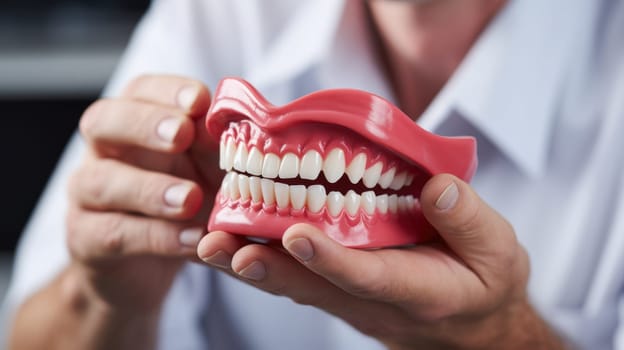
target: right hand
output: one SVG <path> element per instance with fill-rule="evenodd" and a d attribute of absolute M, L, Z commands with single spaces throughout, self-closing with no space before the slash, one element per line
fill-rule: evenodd
<path fill-rule="evenodd" d="M 75 284 L 90 298 L 103 303 L 108 309 L 157 314 L 176 273 L 185 261 L 196 256 L 196 245 L 204 233 L 211 202 L 220 179 L 217 163 L 216 145 L 207 137 L 204 127 L 205 116 L 210 104 L 210 94 L 206 87 L 198 81 L 172 76 L 142 76 L 131 82 L 119 98 L 98 100 L 85 111 L 80 121 L 80 130 L 89 148 L 82 164 L 69 182 L 70 206 L 67 218 L 67 238 Z"/>

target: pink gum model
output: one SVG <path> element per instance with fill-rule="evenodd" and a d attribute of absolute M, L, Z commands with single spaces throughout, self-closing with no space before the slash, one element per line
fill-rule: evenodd
<path fill-rule="evenodd" d="M 418 199 L 423 186 L 433 174 L 451 173 L 467 181 L 471 179 L 477 167 L 476 142 L 472 137 L 442 137 L 425 131 L 389 102 L 379 96 L 358 90 L 340 89 L 315 92 L 283 106 L 272 106 L 248 83 L 239 79 L 223 79 L 217 88 L 206 121 L 207 130 L 213 138 L 220 141 L 220 166 L 226 173 L 207 227 L 211 231 L 218 230 L 267 239 L 280 239 L 284 231 L 295 223 L 306 222 L 318 227 L 335 240 L 346 246 L 364 248 L 396 246 L 422 242 L 434 237 L 435 233 L 422 214 Z"/>

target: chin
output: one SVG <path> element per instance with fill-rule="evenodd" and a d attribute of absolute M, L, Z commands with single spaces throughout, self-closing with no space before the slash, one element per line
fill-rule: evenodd
<path fill-rule="evenodd" d="M 317 227 L 334 240 L 348 247 L 371 248 L 410 245 L 430 240 L 437 235 L 422 214 L 419 198 L 422 188 L 429 178 L 438 173 L 451 173 L 468 182 L 477 168 L 476 143 L 472 137 L 442 137 L 425 131 L 389 102 L 379 96 L 358 90 L 342 89 L 318 91 L 281 106 L 273 106 L 248 83 L 239 79 L 229 78 L 221 81 L 216 90 L 206 121 L 206 128 L 213 138 L 220 141 L 220 166 L 226 173 L 216 198 L 208 226 L 209 231 L 219 230 L 267 240 L 280 239 L 287 228 L 296 223 L 307 223 Z"/>

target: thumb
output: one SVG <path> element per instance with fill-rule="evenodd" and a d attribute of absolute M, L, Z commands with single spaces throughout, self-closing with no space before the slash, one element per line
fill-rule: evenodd
<path fill-rule="evenodd" d="M 448 174 L 441 174 L 435 176 L 428 181 L 421 192 L 421 203 L 423 214 L 452 250 L 479 275 L 502 269 L 513 260 L 518 249 L 518 244 L 512 227 L 502 216 L 483 201 L 468 184 L 456 177 Z"/>

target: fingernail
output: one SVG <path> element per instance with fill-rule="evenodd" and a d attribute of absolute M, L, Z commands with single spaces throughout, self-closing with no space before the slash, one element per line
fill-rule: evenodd
<path fill-rule="evenodd" d="M 176 118 L 167 118 L 159 123 L 157 127 L 157 135 L 164 141 L 168 143 L 172 143 L 177 135 L 181 127 L 181 121 Z"/>
<path fill-rule="evenodd" d="M 309 240 L 304 238 L 297 238 L 288 244 L 286 247 L 290 254 L 301 260 L 305 262 L 311 260 L 314 255 L 314 250 Z"/>
<path fill-rule="evenodd" d="M 445 188 L 445 189 L 436 201 L 435 205 L 438 209 L 443 210 L 447 210 L 453 208 L 458 200 L 459 194 L 457 185 L 453 182 Z"/>
<path fill-rule="evenodd" d="M 179 106 L 185 109 L 190 110 L 193 105 L 199 93 L 199 89 L 194 86 L 186 86 L 179 91 L 177 97 L 177 102 Z"/>
<path fill-rule="evenodd" d="M 208 257 L 201 259 L 205 262 L 211 265 L 222 268 L 229 269 L 231 265 L 231 258 L 228 254 L 221 250 L 219 250 L 212 255 Z"/>
<path fill-rule="evenodd" d="M 181 231 L 179 237 L 179 241 L 183 246 L 190 247 L 196 247 L 200 240 L 203 234 L 203 228 L 188 228 Z"/>
<path fill-rule="evenodd" d="M 262 279 L 266 276 L 266 269 L 263 263 L 259 261 L 254 261 L 246 267 L 237 273 L 241 276 L 241 277 L 252 280 L 258 281 Z"/>
<path fill-rule="evenodd" d="M 183 206 L 186 199 L 192 188 L 186 184 L 178 184 L 173 186 L 172 186 L 167 189 L 164 194 L 164 201 L 168 206 L 178 208 Z"/>

